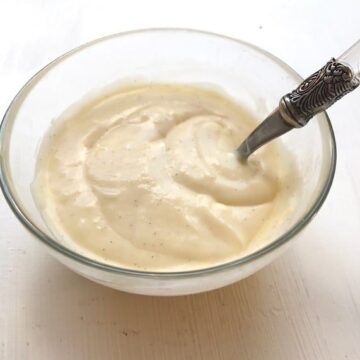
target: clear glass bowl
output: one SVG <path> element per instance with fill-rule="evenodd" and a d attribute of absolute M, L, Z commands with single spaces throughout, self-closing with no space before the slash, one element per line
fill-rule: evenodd
<path fill-rule="evenodd" d="M 315 117 L 305 128 L 288 133 L 280 139 L 293 155 L 298 166 L 301 179 L 299 187 L 302 200 L 298 209 L 266 245 L 252 253 L 235 261 L 218 266 L 194 271 L 161 273 L 137 271 L 107 265 L 81 255 L 66 247 L 50 233 L 34 202 L 30 189 L 33 180 L 39 143 L 54 119 L 70 106 L 86 95 L 122 79 L 128 82 L 134 81 L 215 85 L 249 108 L 260 122 L 277 105 L 280 97 L 298 85 L 302 79 L 286 64 L 263 50 L 241 41 L 213 34 L 190 30 L 172 29 L 155 29 L 130 32 L 106 37 L 84 45 L 65 54 L 49 64 L 28 81 L 13 100 L 2 121 L 0 135 L 0 176 L 2 190 L 13 212 L 30 233 L 44 244 L 56 258 L 70 268 L 88 278 L 105 285 L 129 292 L 156 295 L 174 295 L 194 293 L 221 287 L 248 276 L 263 267 L 277 257 L 308 223 L 321 206 L 330 188 L 335 170 L 336 152 L 334 135 L 327 115 L 323 113 Z"/>

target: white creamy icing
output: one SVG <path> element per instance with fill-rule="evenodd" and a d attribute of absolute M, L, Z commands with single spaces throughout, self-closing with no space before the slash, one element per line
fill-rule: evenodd
<path fill-rule="evenodd" d="M 61 116 L 50 130 L 43 142 L 39 156 L 37 174 L 34 185 L 34 195 L 48 225 L 57 236 L 81 253 L 98 260 L 122 267 L 159 271 L 186 270 L 217 265 L 240 257 L 249 251 L 251 243 L 262 244 L 269 240 L 272 227 L 281 222 L 293 207 L 292 194 L 293 170 L 287 170 L 277 151 L 277 147 L 271 144 L 256 153 L 247 165 L 241 165 L 233 151 L 257 124 L 250 113 L 231 100 L 215 92 L 198 87 L 162 84 L 114 89 L 91 100 L 83 101 L 78 108 Z"/>

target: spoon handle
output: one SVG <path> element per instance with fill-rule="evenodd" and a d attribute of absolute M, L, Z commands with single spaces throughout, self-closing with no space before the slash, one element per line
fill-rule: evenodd
<path fill-rule="evenodd" d="M 268 142 L 286 133 L 294 128 L 304 127 L 312 117 L 318 113 L 324 111 L 345 95 L 359 86 L 360 82 L 360 40 L 337 59 L 333 58 L 328 61 L 326 65 L 302 82 L 298 87 L 281 98 L 278 106 L 241 144 L 237 150 L 240 160 L 245 162 L 250 155 L 259 148 Z"/>
<path fill-rule="evenodd" d="M 306 79 L 294 90 L 281 98 L 279 106 L 280 113 L 284 120 L 294 127 L 302 127 L 316 114 L 327 109 L 346 94 L 354 90 L 360 83 L 360 41 L 359 41 L 337 59 L 333 58 L 328 61 L 326 65 Z"/>

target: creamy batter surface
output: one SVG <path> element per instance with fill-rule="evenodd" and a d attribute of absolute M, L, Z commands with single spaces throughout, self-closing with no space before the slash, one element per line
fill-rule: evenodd
<path fill-rule="evenodd" d="M 57 238 L 79 252 L 97 260 L 118 266 L 135 269 L 161 271 L 188 270 L 212 266 L 236 259 L 269 242 L 276 227 L 284 221 L 296 204 L 294 192 L 296 174 L 289 164 L 289 156 L 280 144 L 270 144 L 256 153 L 245 166 L 239 162 L 234 150 L 256 125 L 256 121 L 248 111 L 222 94 L 196 86 L 156 84 L 114 88 L 91 99 L 85 100 L 56 120 L 44 139 L 39 153 L 37 173 L 33 186 L 33 194 L 47 224 Z"/>

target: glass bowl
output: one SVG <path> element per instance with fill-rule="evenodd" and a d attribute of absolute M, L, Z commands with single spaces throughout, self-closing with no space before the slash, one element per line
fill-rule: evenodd
<path fill-rule="evenodd" d="M 298 74 L 283 62 L 266 52 L 245 42 L 205 32 L 181 29 L 150 29 L 118 34 L 100 39 L 81 46 L 59 57 L 33 76 L 19 92 L 10 105 L 3 119 L 0 130 L 0 177 L 2 190 L 12 210 L 23 225 L 61 262 L 76 272 L 94 281 L 123 291 L 152 295 L 175 295 L 195 293 L 221 287 L 246 277 L 263 267 L 277 257 L 310 221 L 321 206 L 330 188 L 334 174 L 336 161 L 336 149 L 334 136 L 330 122 L 325 113 L 318 115 L 303 129 L 290 132 L 280 139 L 292 154 L 298 167 L 300 176 L 299 189 L 301 200 L 297 209 L 267 243 L 253 252 L 234 261 L 216 266 L 192 271 L 174 272 L 150 272 L 131 270 L 102 263 L 81 255 L 68 248 L 52 235 L 45 224 L 32 196 L 30 187 L 34 177 L 39 143 L 54 119 L 83 97 L 118 81 L 135 82 L 139 80 L 143 82 L 184 83 L 209 85 L 218 87 L 252 111 L 260 122 L 277 105 L 280 97 L 297 86 L 302 80 Z"/>

